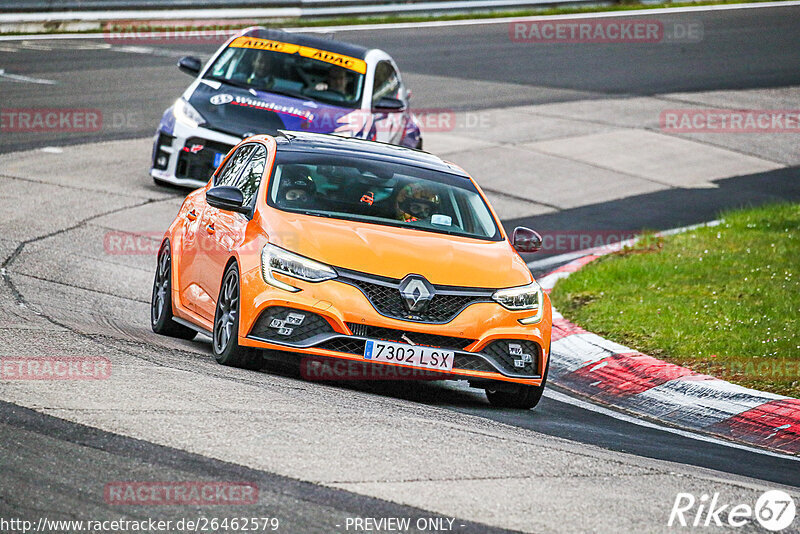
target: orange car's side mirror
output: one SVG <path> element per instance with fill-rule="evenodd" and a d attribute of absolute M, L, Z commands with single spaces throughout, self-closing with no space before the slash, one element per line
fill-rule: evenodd
<path fill-rule="evenodd" d="M 217 186 L 211 188 L 206 191 L 206 201 L 211 206 L 223 210 L 244 213 L 248 213 L 250 208 L 244 205 L 244 199 L 242 191 L 235 187 L 229 186 Z"/>
<path fill-rule="evenodd" d="M 512 236 L 512 245 L 518 252 L 525 253 L 531 253 L 536 252 L 542 248 L 542 237 L 534 230 L 524 227 L 518 227 L 514 229 Z"/>

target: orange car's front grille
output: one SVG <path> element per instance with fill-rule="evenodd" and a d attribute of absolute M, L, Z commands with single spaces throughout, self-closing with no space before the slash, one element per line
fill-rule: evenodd
<path fill-rule="evenodd" d="M 503 374 L 528 378 L 535 378 L 539 376 L 538 366 L 539 360 L 537 351 L 531 354 L 531 361 L 523 367 L 516 365 L 514 356 L 504 353 L 508 348 L 508 343 L 521 344 L 524 350 L 537 350 L 539 346 L 532 342 L 513 340 L 497 340 L 486 347 L 481 353 L 490 357 L 498 366 L 492 365 L 483 355 L 460 352 L 454 353 L 454 369 L 458 369 L 489 372 L 499 372 Z M 365 340 L 346 337 L 337 337 L 324 341 L 317 345 L 318 348 L 355 355 L 363 355 L 365 350 Z"/>
<path fill-rule="evenodd" d="M 354 335 L 376 339 L 405 343 L 412 343 L 418 345 L 423 345 L 448 349 L 462 350 L 476 341 L 471 339 L 439 335 L 427 333 L 414 332 L 354 323 L 347 323 L 348 328 L 352 331 Z"/>
<path fill-rule="evenodd" d="M 508 376 L 534 378 L 539 376 L 540 348 L 536 342 L 522 339 L 508 339 L 494 340 L 477 352 L 465 352 L 466 347 L 474 344 L 476 340 L 428 333 L 408 331 L 355 323 L 346 323 L 353 335 L 337 333 L 327 319 L 310 311 L 278 306 L 264 308 L 248 335 L 252 339 L 274 343 L 290 347 L 314 347 L 353 355 L 364 356 L 366 339 L 378 339 L 411 345 L 424 345 L 454 351 L 454 368 L 471 371 L 498 372 Z"/>
<path fill-rule="evenodd" d="M 365 348 L 365 341 L 349 338 L 334 338 L 319 344 L 319 348 L 356 355 L 363 355 Z M 489 372 L 499 372 L 496 368 L 479 356 L 460 353 L 454 354 L 454 362 L 453 367 L 456 369 L 462 369 Z"/>
<path fill-rule="evenodd" d="M 491 298 L 493 291 L 481 288 L 457 288 L 449 286 L 433 286 L 437 292 L 424 311 L 410 313 L 406 308 L 399 290 L 401 280 L 382 277 L 337 268 L 339 276 L 336 280 L 355 286 L 364 294 L 376 310 L 383 315 L 392 318 L 409 321 L 428 323 L 446 323 L 452 320 L 469 305 L 479 302 L 493 302 Z"/>

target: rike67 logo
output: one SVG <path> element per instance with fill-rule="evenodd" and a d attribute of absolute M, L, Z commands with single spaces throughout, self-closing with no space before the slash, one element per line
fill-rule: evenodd
<path fill-rule="evenodd" d="M 796 506 L 793 498 L 786 492 L 779 490 L 770 490 L 761 495 L 753 506 L 746 503 L 725 503 L 716 492 L 712 495 L 704 494 L 697 498 L 691 493 L 677 493 L 668 522 L 668 527 L 741 527 L 756 523 L 768 531 L 779 532 L 792 526 L 796 515 Z"/>

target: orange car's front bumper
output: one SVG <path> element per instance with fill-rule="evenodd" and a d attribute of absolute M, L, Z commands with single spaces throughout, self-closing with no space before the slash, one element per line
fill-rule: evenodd
<path fill-rule="evenodd" d="M 496 380 L 541 386 L 549 355 L 552 316 L 549 298 L 544 296 L 544 309 L 541 319 L 533 325 L 522 325 L 517 321 L 532 316 L 531 312 L 513 312 L 494 302 L 477 302 L 466 307 L 451 321 L 441 324 L 433 324 L 396 319 L 380 314 L 361 289 L 335 279 L 316 284 L 278 275 L 279 279 L 300 289 L 294 294 L 265 284 L 259 267 L 243 273 L 241 279 L 241 299 L 238 340 L 240 345 L 293 352 L 306 355 L 336 358 L 366 363 L 363 346 L 366 339 L 379 339 L 403 343 L 410 338 L 417 338 L 416 344 L 441 347 L 456 352 L 452 371 L 436 371 L 420 368 L 428 377 L 440 373 L 442 379 Z M 265 318 L 279 308 L 294 310 L 310 318 L 306 326 L 310 335 L 304 339 L 288 339 L 278 334 L 276 328 L 270 328 Z M 523 366 L 507 347 L 509 342 L 523 345 L 533 359 Z M 379 365 L 400 365 L 391 363 L 369 362 Z"/>

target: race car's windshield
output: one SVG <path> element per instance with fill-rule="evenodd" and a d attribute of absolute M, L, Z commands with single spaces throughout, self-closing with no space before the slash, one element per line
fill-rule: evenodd
<path fill-rule="evenodd" d="M 360 107 L 364 76 L 358 72 L 327 61 L 323 61 L 295 54 L 241 47 L 230 46 L 218 57 L 204 77 L 244 88 L 266 91 L 304 99 L 311 99 L 332 105 L 350 108 Z"/>
<path fill-rule="evenodd" d="M 406 227 L 418 230 L 464 236 L 488 240 L 502 240 L 499 229 L 485 202 L 469 179 L 448 173 L 401 164 L 339 156 L 279 152 L 268 191 L 268 204 L 283 210 L 319 216 L 361 221 L 384 225 Z"/>

